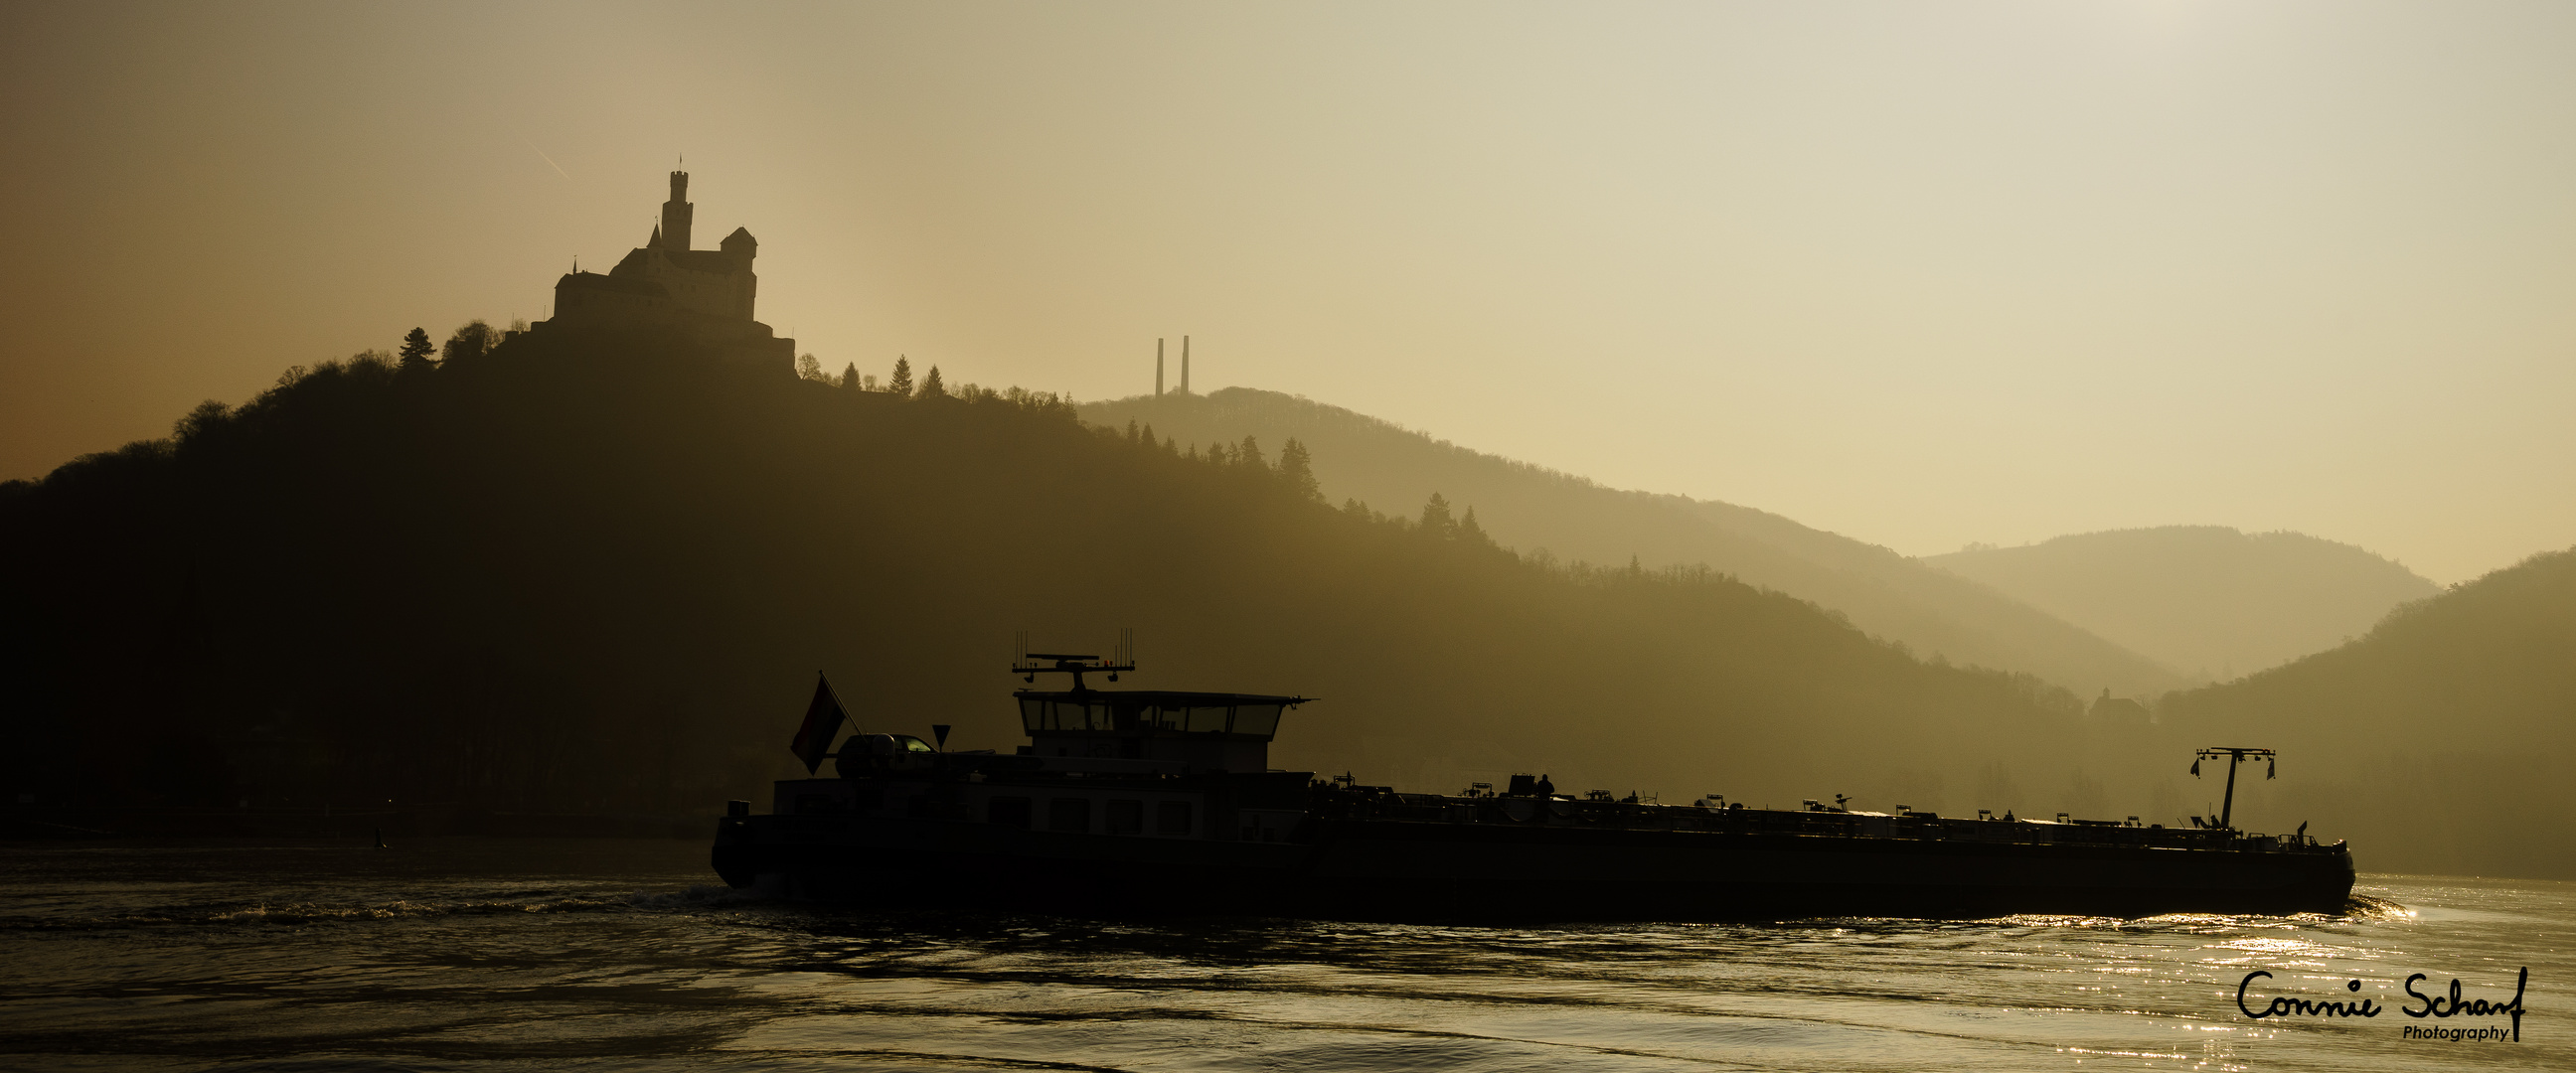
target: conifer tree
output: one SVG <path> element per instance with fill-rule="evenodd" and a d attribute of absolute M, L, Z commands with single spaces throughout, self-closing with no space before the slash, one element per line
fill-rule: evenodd
<path fill-rule="evenodd" d="M 404 338 L 398 352 L 400 367 L 407 369 L 424 368 L 433 364 L 432 357 L 436 348 L 423 328 L 415 327 Z"/>
<path fill-rule="evenodd" d="M 1235 451 L 1234 460 L 1237 464 L 1249 467 L 1266 468 L 1266 461 L 1253 436 L 1247 435 Z"/>
<path fill-rule="evenodd" d="M 1312 470 L 1310 453 L 1297 439 L 1290 437 L 1282 448 L 1278 468 L 1282 477 L 1298 495 L 1310 501 L 1325 502 L 1319 483 Z"/>
<path fill-rule="evenodd" d="M 839 386 L 853 391 L 861 389 L 861 377 L 853 362 L 847 364 L 841 378 Z"/>
<path fill-rule="evenodd" d="M 1131 444 L 1140 442 L 1140 433 L 1138 423 L 1132 419 L 1127 423 L 1126 436 Z"/>
<path fill-rule="evenodd" d="M 1478 522 L 1474 508 L 1470 506 L 1459 520 L 1457 534 L 1460 540 L 1481 546 L 1491 546 L 1495 543 Z"/>
<path fill-rule="evenodd" d="M 1420 526 L 1423 532 L 1436 538 L 1447 539 L 1456 535 L 1456 526 L 1448 502 L 1440 493 L 1434 492 L 1426 503 L 1421 517 Z"/>
<path fill-rule="evenodd" d="M 934 364 L 928 371 L 921 385 L 920 394 L 923 398 L 945 397 L 947 394 L 939 368 Z"/>
<path fill-rule="evenodd" d="M 909 398 L 913 392 L 913 382 L 911 368 L 906 357 L 899 356 L 887 386 L 889 392 Z"/>

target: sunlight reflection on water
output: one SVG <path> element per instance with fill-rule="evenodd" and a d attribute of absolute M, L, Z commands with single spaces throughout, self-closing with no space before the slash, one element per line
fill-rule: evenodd
<path fill-rule="evenodd" d="M 2008 1069 L 2069 1067 L 2247 1069 L 2576 1068 L 2557 997 L 2575 969 L 2576 885 L 2372 876 L 2349 916 L 2014 917 L 1974 922 L 1883 920 L 1501 928 L 1228 919 L 1134 922 L 930 913 L 891 914 L 767 904 L 706 882 L 702 844 L 446 841 L 377 854 L 211 847 L 14 850 L 0 866 L 1 1051 L 51 1067 L 457 1068 L 607 1062 L 624 1068 L 847 1066 L 866 1068 Z M 2400 1005 L 2409 972 L 2501 1000 L 2523 964 L 2534 972 L 2521 1044 L 2402 1040 L 2404 1018 L 2248 1020 L 2233 1007 L 2239 979 L 2261 968 L 2269 994 L 2339 999 L 2355 978 L 2384 1006 Z"/>

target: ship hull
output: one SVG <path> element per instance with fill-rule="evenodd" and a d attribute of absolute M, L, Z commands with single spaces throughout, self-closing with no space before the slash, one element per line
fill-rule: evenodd
<path fill-rule="evenodd" d="M 1485 921 L 1743 920 L 1820 917 L 1979 918 L 2023 914 L 2133 917 L 2169 913 L 2281 914 L 2342 911 L 2355 873 L 2349 852 L 2295 852 L 1687 830 L 1632 830 L 1318 818 L 1295 843 L 1170 840 L 1024 830 L 938 819 L 758 815 L 722 820 L 712 861 L 728 883 L 785 898 L 892 905 L 980 906 L 1028 911 L 1136 914 L 1215 913 L 1362 919 Z"/>

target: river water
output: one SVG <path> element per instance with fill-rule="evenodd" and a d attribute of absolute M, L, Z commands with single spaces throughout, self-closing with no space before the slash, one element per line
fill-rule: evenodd
<path fill-rule="evenodd" d="M 1974 922 L 1838 919 L 1761 924 L 1471 928 L 1244 919 L 1105 922 L 1049 915 L 1038 891 L 1026 914 L 882 913 L 758 903 L 718 886 L 697 842 L 436 839 L 392 846 L 0 845 L 0 1067 L 34 1069 L 449 1070 L 453 1069 L 1392 1070 L 2576 1069 L 2576 883 L 2365 875 L 2366 908 L 2338 917 L 2012 918 Z M 2508 1015 L 2410 1019 L 2402 980 L 2424 972 L 2420 991 L 2502 1002 L 2529 968 L 2519 1043 Z M 2236 1009 L 2239 981 L 2261 969 L 2247 1003 L 2373 999 L 2379 1017 L 2247 1017 Z M 2500 1040 L 2407 1037 L 2424 1027 L 2497 1030 Z"/>

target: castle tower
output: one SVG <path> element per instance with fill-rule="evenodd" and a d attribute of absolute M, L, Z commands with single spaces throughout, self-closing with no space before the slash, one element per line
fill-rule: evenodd
<path fill-rule="evenodd" d="M 719 248 L 722 256 L 734 266 L 730 281 L 728 313 L 746 320 L 753 319 L 756 293 L 756 277 L 752 270 L 758 243 L 746 228 L 738 227 L 721 242 Z"/>
<path fill-rule="evenodd" d="M 684 251 L 691 249 L 691 226 L 694 208 L 686 199 L 688 173 L 674 170 L 670 175 L 670 198 L 662 205 L 662 216 L 659 231 L 661 248 Z"/>

